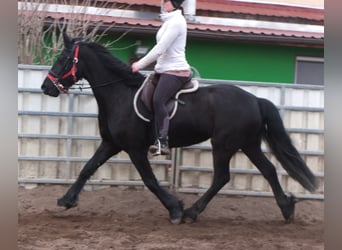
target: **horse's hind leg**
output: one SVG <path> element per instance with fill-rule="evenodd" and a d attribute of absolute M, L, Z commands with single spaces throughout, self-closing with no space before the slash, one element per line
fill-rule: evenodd
<path fill-rule="evenodd" d="M 74 184 L 70 188 L 62 198 L 58 199 L 57 203 L 59 206 L 63 206 L 68 209 L 72 207 L 77 206 L 78 196 L 86 182 L 102 164 L 108 160 L 112 156 L 120 151 L 119 149 L 116 149 L 110 144 L 103 141 L 102 142 L 91 159 L 88 161 L 81 171 L 78 178 Z"/>
<path fill-rule="evenodd" d="M 155 194 L 164 206 L 169 212 L 170 222 L 174 224 L 179 224 L 182 222 L 183 212 L 183 203 L 176 198 L 176 197 L 169 193 L 164 189 L 160 186 L 153 172 L 147 157 L 147 148 L 146 151 L 139 151 L 129 152 L 129 155 L 133 163 L 141 176 L 144 183 L 151 192 Z"/>
<path fill-rule="evenodd" d="M 230 178 L 229 166 L 229 162 L 232 156 L 237 150 L 232 150 L 231 152 L 227 152 L 227 150 L 221 150 L 214 147 L 213 148 L 214 174 L 212 184 L 202 197 L 195 202 L 191 207 L 185 210 L 184 215 L 184 220 L 192 222 L 192 221 L 196 221 L 198 215 L 205 209 L 207 205 L 211 200 L 225 184 L 229 182 Z"/>
<path fill-rule="evenodd" d="M 255 144 L 257 145 L 250 146 L 242 149 L 243 151 L 257 168 L 259 169 L 262 174 L 266 179 L 270 185 L 274 194 L 277 203 L 281 210 L 283 216 L 286 222 L 292 222 L 294 215 L 295 204 L 295 200 L 293 196 L 287 196 L 284 192 L 279 182 L 275 168 L 273 164 L 268 160 L 264 154 L 261 149 L 260 144 Z"/>

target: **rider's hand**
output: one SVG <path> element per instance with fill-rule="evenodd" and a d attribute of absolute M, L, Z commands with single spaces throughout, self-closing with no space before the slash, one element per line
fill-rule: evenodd
<path fill-rule="evenodd" d="M 134 73 L 135 73 L 139 71 L 139 67 L 137 62 L 134 62 L 131 66 L 133 74 Z"/>

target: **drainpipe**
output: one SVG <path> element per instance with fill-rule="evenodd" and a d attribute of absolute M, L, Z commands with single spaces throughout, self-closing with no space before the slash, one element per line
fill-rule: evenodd
<path fill-rule="evenodd" d="M 183 4 L 184 15 L 187 20 L 187 21 L 191 22 L 195 22 L 196 10 L 196 0 L 185 0 Z"/>

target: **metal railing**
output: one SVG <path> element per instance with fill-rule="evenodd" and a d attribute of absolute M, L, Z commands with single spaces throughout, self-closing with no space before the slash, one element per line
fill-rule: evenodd
<path fill-rule="evenodd" d="M 18 155 L 18 161 L 24 164 L 26 162 L 63 162 L 68 169 L 65 171 L 69 173 L 68 178 L 61 178 L 21 177 L 17 180 L 23 184 L 30 183 L 71 184 L 74 180 L 71 176 L 71 163 L 85 163 L 90 158 L 86 157 L 76 157 L 71 154 L 72 150 L 72 142 L 76 140 L 93 141 L 100 141 L 100 136 L 92 134 L 82 135 L 72 133 L 75 118 L 97 119 L 97 113 L 85 112 L 78 112 L 74 110 L 74 103 L 77 96 L 84 95 L 92 95 L 91 90 L 72 90 L 68 95 L 68 110 L 63 112 L 18 109 L 18 117 L 63 117 L 67 119 L 67 123 L 66 134 L 18 133 L 19 142 L 24 139 L 40 140 L 47 139 L 66 140 L 66 156 L 42 156 Z M 150 159 L 151 164 L 165 167 L 168 176 L 165 180 L 161 181 L 161 185 L 173 187 L 180 192 L 191 192 L 200 193 L 204 191 L 202 188 L 184 188 L 179 185 L 179 174 L 183 171 L 193 171 L 212 172 L 212 167 L 206 167 L 188 166 L 179 164 L 177 157 L 181 150 L 196 149 L 206 151 L 210 151 L 212 147 L 203 145 L 194 145 L 189 147 L 173 150 L 170 158 L 158 159 Z M 237 85 L 241 87 L 272 87 L 280 90 L 280 102 L 277 106 L 282 117 L 288 111 L 315 112 L 324 112 L 324 107 L 315 107 L 293 106 L 285 105 L 285 93 L 287 89 L 315 90 L 324 91 L 324 86 L 308 85 L 291 85 L 287 84 L 233 81 L 203 79 L 199 79 L 200 83 L 204 85 L 220 83 Z M 143 185 L 142 180 L 127 180 L 127 181 L 111 179 L 92 179 L 87 184 L 104 185 Z M 291 128 L 287 128 L 288 133 L 313 134 L 324 135 L 324 129 Z M 224 190 L 220 193 L 270 196 L 272 192 L 266 192 L 243 190 Z M 35 95 L 42 94 L 40 89 L 28 87 L 18 87 L 18 94 Z M 236 167 L 231 169 L 231 173 L 242 174 L 260 174 L 257 169 L 245 169 Z M 19 70 L 36 70 L 47 71 L 50 67 L 40 66 L 31 66 L 19 65 Z M 132 165 L 128 158 L 111 158 L 107 163 Z M 325 151 L 299 150 L 300 154 L 317 156 L 323 158 Z M 323 199 L 323 193 L 316 194 L 306 194 L 300 195 L 298 197 Z M 315 175 L 323 180 L 324 176 L 324 172 L 316 172 Z M 286 176 L 285 171 L 279 171 L 279 174 Z"/>

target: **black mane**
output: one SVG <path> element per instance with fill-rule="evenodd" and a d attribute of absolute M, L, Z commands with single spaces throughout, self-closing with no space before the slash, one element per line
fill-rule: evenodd
<path fill-rule="evenodd" d="M 113 71 L 118 75 L 124 79 L 128 80 L 124 82 L 128 85 L 135 86 L 140 86 L 144 80 L 144 76 L 140 73 L 132 73 L 131 67 L 127 64 L 120 60 L 112 54 L 110 52 L 107 48 L 100 44 L 93 42 L 88 42 L 90 43 L 86 43 L 88 47 L 94 51 L 95 51 L 96 55 L 98 55 L 104 63 L 104 66 L 111 71 Z"/>

